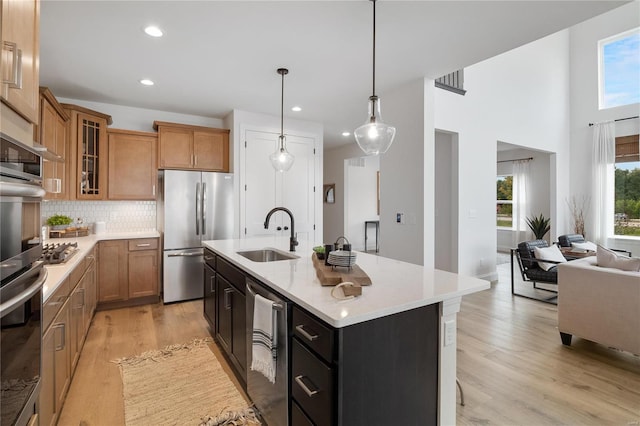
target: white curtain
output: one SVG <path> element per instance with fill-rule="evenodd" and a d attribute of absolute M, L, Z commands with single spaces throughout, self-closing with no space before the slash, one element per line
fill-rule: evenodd
<path fill-rule="evenodd" d="M 530 171 L 529 160 L 513 161 L 513 218 L 514 222 L 513 243 L 514 248 L 520 242 L 528 240 L 528 227 L 526 223 L 526 219 L 530 213 L 528 198 L 527 200 L 530 175 Z"/>
<path fill-rule="evenodd" d="M 593 189 L 592 206 L 593 218 L 592 235 L 589 239 L 606 246 L 606 240 L 608 236 L 613 234 L 614 188 L 615 146 L 615 123 L 612 121 L 594 124 L 593 133 Z"/>

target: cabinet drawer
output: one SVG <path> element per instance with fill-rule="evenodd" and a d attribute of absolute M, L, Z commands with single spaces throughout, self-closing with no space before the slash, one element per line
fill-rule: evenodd
<path fill-rule="evenodd" d="M 331 425 L 333 417 L 332 403 L 333 397 L 333 378 L 332 369 L 328 367 L 318 358 L 295 339 L 292 340 L 292 360 L 291 383 L 292 395 L 295 400 L 317 426 Z"/>
<path fill-rule="evenodd" d="M 334 343 L 334 331 L 323 324 L 305 312 L 294 306 L 292 318 L 293 332 L 292 333 L 324 359 L 327 363 L 331 363 L 333 359 Z"/>
<path fill-rule="evenodd" d="M 46 301 L 43 306 L 43 326 L 42 331 L 45 332 L 53 320 L 68 298 L 70 293 L 69 278 L 66 278 L 58 287 L 52 295 Z"/>
<path fill-rule="evenodd" d="M 293 401 L 291 411 L 291 426 L 314 426 L 310 419 L 306 415 L 295 401 Z"/>
<path fill-rule="evenodd" d="M 204 252 L 204 261 L 211 269 L 216 270 L 216 258 L 217 258 L 216 254 L 209 250 L 205 249 Z"/>
<path fill-rule="evenodd" d="M 69 284 L 71 291 L 76 286 L 82 277 L 86 269 L 86 257 L 81 259 L 78 263 L 70 273 L 70 279 Z"/>
<path fill-rule="evenodd" d="M 158 238 L 149 238 L 147 239 L 134 239 L 128 241 L 128 251 L 149 250 L 156 250 L 158 247 Z"/>
<path fill-rule="evenodd" d="M 221 257 L 216 255 L 216 272 L 224 277 L 243 294 L 245 293 L 245 275 L 243 272 Z"/>

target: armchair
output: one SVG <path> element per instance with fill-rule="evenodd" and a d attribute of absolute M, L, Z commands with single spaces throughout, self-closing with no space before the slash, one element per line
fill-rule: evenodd
<path fill-rule="evenodd" d="M 541 283 L 557 285 L 557 266 L 554 266 L 548 270 L 545 270 L 539 266 L 542 262 L 556 265 L 562 262 L 554 260 L 539 259 L 535 258 L 534 251 L 535 247 L 544 248 L 549 246 L 546 240 L 534 240 L 519 243 L 517 248 L 511 250 L 511 294 L 532 299 L 555 304 L 557 303 L 557 296 L 547 297 L 536 297 L 515 292 L 514 279 L 514 273 L 515 269 L 514 264 L 518 265 L 523 281 L 533 283 L 533 288 L 537 290 L 541 290 L 553 293 L 558 291 L 539 287 L 535 284 Z"/>
<path fill-rule="evenodd" d="M 558 243 L 560 247 L 572 247 L 572 243 L 582 243 L 586 242 L 584 236 L 580 234 L 566 234 L 558 237 Z M 616 249 L 610 248 L 610 250 L 618 252 L 630 257 L 632 253 L 626 250 Z"/>

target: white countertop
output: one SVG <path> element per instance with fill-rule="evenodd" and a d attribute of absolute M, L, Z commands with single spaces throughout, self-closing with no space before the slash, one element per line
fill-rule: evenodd
<path fill-rule="evenodd" d="M 274 290 L 333 326 L 338 328 L 432 304 L 491 288 L 487 281 L 386 258 L 357 251 L 356 263 L 371 278 L 372 286 L 362 286 L 362 295 L 350 300 L 337 300 L 330 295 L 332 286 L 322 286 L 316 276 L 316 272 L 311 259 L 312 246 L 301 241 L 295 252 L 299 259 L 268 262 L 254 262 L 238 255 L 236 251 L 259 249 L 269 247 L 288 252 L 289 237 L 263 237 L 243 239 L 203 241 L 204 245 L 229 260 L 237 266 L 253 275 Z"/>
<path fill-rule="evenodd" d="M 159 231 L 153 230 L 152 231 L 130 232 L 107 233 L 97 235 L 93 234 L 85 237 L 67 238 L 52 238 L 45 240 L 45 243 L 72 243 L 77 242 L 78 246 L 78 250 L 66 263 L 62 264 L 45 265 L 48 275 L 43 287 L 43 304 L 78 264 L 95 245 L 98 242 L 104 240 L 124 239 L 147 238 L 156 238 L 160 236 Z"/>

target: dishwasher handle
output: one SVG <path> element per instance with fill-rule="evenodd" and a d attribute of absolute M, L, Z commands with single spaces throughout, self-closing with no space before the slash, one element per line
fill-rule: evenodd
<path fill-rule="evenodd" d="M 246 284 L 246 288 L 247 290 L 254 299 L 256 295 L 256 292 L 252 289 L 251 284 L 247 282 Z M 283 304 L 278 302 L 273 301 L 273 309 L 278 310 L 283 310 L 284 308 Z"/>

